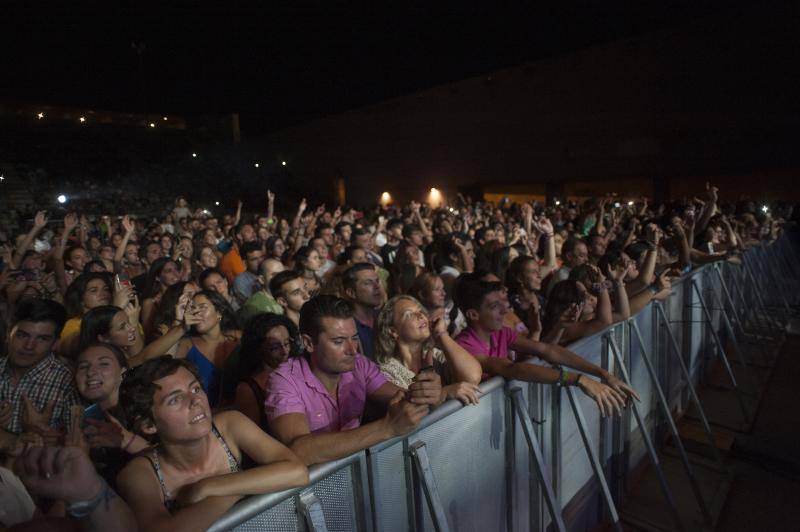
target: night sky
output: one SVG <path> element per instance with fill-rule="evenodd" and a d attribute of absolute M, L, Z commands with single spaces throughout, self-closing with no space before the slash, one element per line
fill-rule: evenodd
<path fill-rule="evenodd" d="M 3 5 L 4 31 L 0 32 L 2 84 L 0 99 L 101 109 L 196 115 L 205 113 L 240 112 L 244 134 L 258 135 L 310 119 L 521 63 L 720 13 L 724 10 L 754 3 L 693 0 L 677 2 L 585 2 L 568 7 L 531 8 L 526 11 L 502 11 L 460 2 L 455 8 L 433 7 L 429 1 L 415 6 L 406 3 L 286 2 L 279 5 L 231 3 L 218 7 L 145 9 L 140 2 L 125 1 L 126 8 L 80 9 L 73 2 L 62 8 L 35 9 L 22 2 Z M 376 5 L 391 6 L 380 10 L 368 7 Z"/>

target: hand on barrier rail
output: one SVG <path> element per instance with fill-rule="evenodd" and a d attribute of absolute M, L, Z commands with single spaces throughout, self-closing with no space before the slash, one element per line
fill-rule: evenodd
<path fill-rule="evenodd" d="M 441 379 L 439 375 L 436 371 L 426 371 L 422 370 L 414 377 L 414 382 L 410 385 L 406 394 L 406 398 L 409 402 L 420 405 L 426 405 L 435 406 L 441 404 L 446 397 L 442 391 Z"/>
<path fill-rule="evenodd" d="M 389 403 L 386 415 L 384 419 L 387 424 L 392 436 L 400 436 L 411 432 L 429 412 L 429 407 L 426 405 L 417 405 L 405 400 L 403 391 L 398 391 Z"/>
<path fill-rule="evenodd" d="M 642 401 L 636 391 L 622 380 L 610 373 L 608 373 L 603 377 L 602 382 L 624 396 L 626 404 L 631 397 L 638 401 Z"/>
<path fill-rule="evenodd" d="M 478 385 L 466 382 L 459 382 L 444 387 L 443 391 L 447 399 L 456 399 L 467 405 L 478 405 L 481 394 L 480 388 Z"/>
<path fill-rule="evenodd" d="M 615 413 L 620 416 L 626 403 L 626 399 L 624 394 L 607 385 L 597 381 L 585 375 L 581 375 L 577 384 L 583 392 L 597 403 L 601 414 L 604 417 L 612 415 Z"/>

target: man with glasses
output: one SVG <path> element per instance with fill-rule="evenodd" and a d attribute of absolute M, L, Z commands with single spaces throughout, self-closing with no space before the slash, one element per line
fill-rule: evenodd
<path fill-rule="evenodd" d="M 585 242 L 574 236 L 567 239 L 562 246 L 561 255 L 563 262 L 563 266 L 553 273 L 547 286 L 547 293 L 548 295 L 554 285 L 559 282 L 568 279 L 571 270 L 576 267 L 588 262 L 589 258 L 588 248 Z"/>

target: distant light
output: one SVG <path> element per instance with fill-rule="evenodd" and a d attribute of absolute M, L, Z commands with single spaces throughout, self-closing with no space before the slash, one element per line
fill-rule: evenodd
<path fill-rule="evenodd" d="M 561 204 L 560 200 L 557 200 L 556 198 L 555 202 L 554 202 L 556 206 L 559 206 Z"/>
<path fill-rule="evenodd" d="M 254 166 L 255 168 L 259 168 L 260 164 L 259 166 L 259 163 L 255 163 Z"/>
<path fill-rule="evenodd" d="M 621 204 L 619 202 L 615 202 L 614 205 L 615 208 L 620 208 Z"/>
<path fill-rule="evenodd" d="M 44 114 L 43 112 L 39 112 L 37 115 L 38 119 L 43 119 L 45 115 Z"/>
<path fill-rule="evenodd" d="M 763 205 L 762 208 L 761 208 L 764 213 L 766 213 L 770 210 L 769 209 L 767 205 Z"/>
<path fill-rule="evenodd" d="M 385 191 L 381 194 L 380 203 L 385 206 L 389 204 L 392 200 L 392 198 L 389 192 Z"/>
<path fill-rule="evenodd" d="M 442 195 L 440 191 L 436 188 L 432 187 L 429 192 L 428 203 L 433 207 L 439 206 L 442 202 Z"/>
<path fill-rule="evenodd" d="M 220 202 L 219 201 L 215 201 L 215 205 L 218 206 L 220 205 Z"/>
<path fill-rule="evenodd" d="M 205 214 L 210 214 L 210 211 L 206 209 L 203 209 L 202 213 Z"/>
<path fill-rule="evenodd" d="M 197 155 L 194 151 L 192 154 L 193 159 L 194 158 L 198 157 L 197 156 Z"/>
<path fill-rule="evenodd" d="M 82 123 L 86 122 L 85 116 L 84 118 L 83 116 L 79 118 L 79 121 Z"/>
<path fill-rule="evenodd" d="M 628 204 L 628 206 L 632 206 L 634 205 L 634 201 L 629 201 Z"/>
<path fill-rule="evenodd" d="M 286 166 L 287 165 L 286 161 L 283 161 L 281 162 L 282 166 Z"/>
<path fill-rule="evenodd" d="M 152 123 L 152 122 L 148 125 L 152 128 L 155 128 L 155 123 Z"/>
<path fill-rule="evenodd" d="M 0 174 L 0 182 L 4 181 L 5 178 L 4 175 Z"/>
<path fill-rule="evenodd" d="M 163 121 L 167 121 L 168 119 L 168 117 L 164 116 L 163 119 Z"/>
<path fill-rule="evenodd" d="M 57 196 L 57 201 L 61 204 L 62 204 L 66 203 L 67 199 L 67 198 L 64 194 L 60 194 L 62 195 Z"/>

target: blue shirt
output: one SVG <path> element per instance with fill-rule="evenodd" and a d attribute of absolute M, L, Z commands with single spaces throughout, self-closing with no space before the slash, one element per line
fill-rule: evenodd
<path fill-rule="evenodd" d="M 375 334 L 372 328 L 362 323 L 356 318 L 355 321 L 361 346 L 361 353 L 370 360 L 374 361 L 374 340 Z"/>

